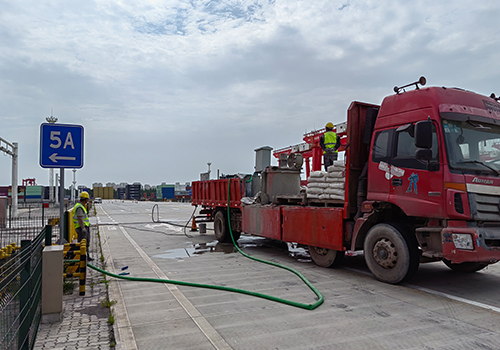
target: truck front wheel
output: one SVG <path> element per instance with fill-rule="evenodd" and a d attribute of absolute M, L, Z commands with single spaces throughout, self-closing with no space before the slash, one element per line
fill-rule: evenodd
<path fill-rule="evenodd" d="M 230 231 L 227 218 L 227 214 L 225 210 L 220 210 L 215 213 L 214 219 L 214 225 L 215 237 L 219 242 L 224 243 L 232 243 Z M 235 241 L 239 239 L 241 232 L 233 232 L 233 236 Z"/>
<path fill-rule="evenodd" d="M 366 264 L 374 276 L 379 280 L 387 283 L 396 284 L 411 279 L 418 269 L 420 256 L 419 255 L 418 245 L 415 237 L 410 235 L 409 231 L 404 226 L 396 224 L 377 224 L 369 230 L 365 239 L 364 246 L 364 253 Z"/>
<path fill-rule="evenodd" d="M 309 246 L 309 253 L 312 259 L 318 266 L 325 267 L 335 267 L 341 264 L 344 257 L 345 253 L 344 251 L 338 251 L 331 249 L 321 248 L 319 247 Z"/>

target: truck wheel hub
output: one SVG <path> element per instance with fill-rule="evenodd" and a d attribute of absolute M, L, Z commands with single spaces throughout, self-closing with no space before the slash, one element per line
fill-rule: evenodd
<path fill-rule="evenodd" d="M 381 266 L 385 268 L 392 268 L 396 265 L 397 261 L 397 252 L 394 245 L 390 240 L 385 238 L 380 240 L 374 245 L 373 252 L 373 256 L 376 262 Z"/>
<path fill-rule="evenodd" d="M 320 255 L 324 256 L 327 255 L 327 254 L 329 250 L 324 248 L 314 247 L 315 252 Z"/>

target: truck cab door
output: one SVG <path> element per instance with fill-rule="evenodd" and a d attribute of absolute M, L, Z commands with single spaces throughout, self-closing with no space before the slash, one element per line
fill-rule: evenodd
<path fill-rule="evenodd" d="M 394 176 L 394 169 L 392 169 L 391 160 L 394 135 L 394 129 L 388 129 L 375 132 L 369 160 L 367 187 L 367 200 L 387 202 L 389 198 L 390 181 Z"/>
<path fill-rule="evenodd" d="M 430 160 L 417 159 L 416 154 L 417 150 L 414 137 L 415 123 L 410 123 L 395 129 L 393 151 L 393 157 L 391 161 L 392 166 L 398 168 L 402 176 L 392 178 L 390 184 L 390 196 L 389 201 L 399 207 L 409 216 L 436 217 L 443 217 L 443 203 L 444 199 L 443 184 L 443 168 L 440 161 L 439 142 L 436 125 L 433 123 L 432 142 L 432 155 Z"/>

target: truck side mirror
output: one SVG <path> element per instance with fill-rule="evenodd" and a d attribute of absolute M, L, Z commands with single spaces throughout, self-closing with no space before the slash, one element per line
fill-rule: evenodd
<path fill-rule="evenodd" d="M 433 124 L 431 120 L 426 120 L 424 121 L 420 121 L 415 124 L 415 144 L 416 148 L 421 149 L 432 149 L 432 132 Z"/>

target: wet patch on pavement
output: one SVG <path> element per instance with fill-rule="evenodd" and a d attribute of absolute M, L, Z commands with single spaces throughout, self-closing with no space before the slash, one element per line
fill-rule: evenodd
<path fill-rule="evenodd" d="M 291 257 L 300 262 L 308 263 L 313 262 L 309 254 L 307 248 L 296 243 L 288 243 L 279 241 L 257 236 L 244 235 L 237 241 L 238 247 L 243 250 L 262 247 L 273 248 L 288 254 Z M 237 250 L 232 243 L 222 243 L 215 240 L 207 243 L 190 243 L 184 248 L 170 249 L 161 254 L 154 255 L 153 258 L 172 259 L 182 259 L 204 254 L 207 253 L 220 253 L 227 254 L 236 253 Z"/>

